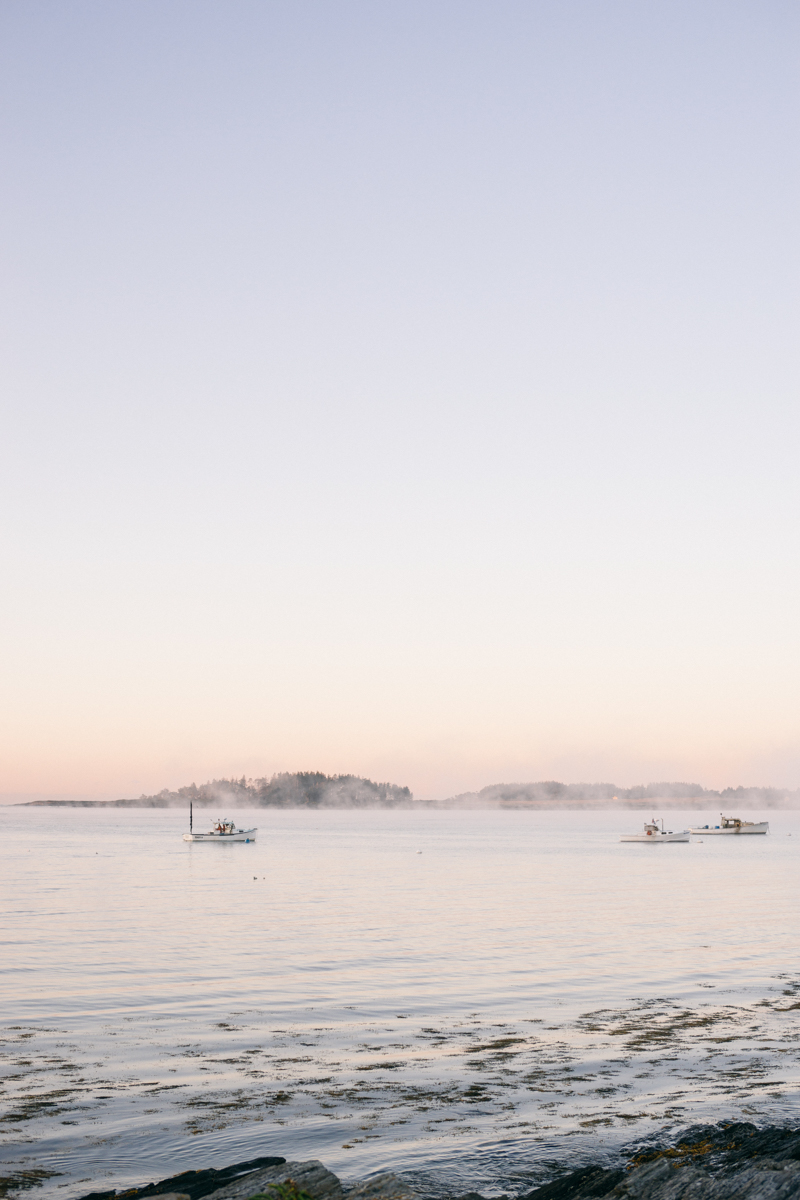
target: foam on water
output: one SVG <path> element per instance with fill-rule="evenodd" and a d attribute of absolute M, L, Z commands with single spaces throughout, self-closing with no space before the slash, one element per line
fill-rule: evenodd
<path fill-rule="evenodd" d="M 1 1133 L 7 1174 L 42 1171 L 36 1195 L 64 1197 L 147 1182 L 189 1167 L 218 1166 L 264 1154 L 319 1158 L 346 1179 L 390 1168 L 420 1178 L 431 1191 L 524 1191 L 564 1166 L 606 1154 L 666 1128 L 729 1117 L 779 1121 L 795 1117 L 800 1060 L 797 855 L 800 820 L 795 812 L 770 812 L 771 835 L 654 847 L 618 843 L 618 832 L 640 826 L 641 814 L 613 812 L 259 811 L 257 843 L 219 846 L 181 842 L 186 816 L 175 810 L 15 809 L 2 810 L 10 853 L 3 874 L 4 1027 Z M 688 814 L 672 814 L 668 826 L 683 828 Z"/>

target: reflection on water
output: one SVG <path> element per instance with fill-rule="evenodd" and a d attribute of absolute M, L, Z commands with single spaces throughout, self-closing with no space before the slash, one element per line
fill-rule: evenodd
<path fill-rule="evenodd" d="M 53 1171 L 35 1194 L 64 1197 L 161 1178 L 185 1167 L 223 1164 L 265 1154 L 319 1158 L 346 1179 L 389 1168 L 421 1176 L 432 1190 L 521 1191 L 584 1155 L 596 1157 L 666 1128 L 731 1116 L 778 1120 L 795 1113 L 800 1063 L 800 971 L 796 963 L 798 814 L 773 812 L 768 838 L 716 839 L 658 847 L 620 844 L 618 833 L 641 824 L 640 813 L 259 811 L 259 842 L 228 846 L 183 843 L 186 815 L 178 811 L 4 809 L 15 854 L 5 860 L 4 895 L 3 1157 L 13 1171 Z M 675 814 L 669 827 L 682 828 L 687 814 Z"/>

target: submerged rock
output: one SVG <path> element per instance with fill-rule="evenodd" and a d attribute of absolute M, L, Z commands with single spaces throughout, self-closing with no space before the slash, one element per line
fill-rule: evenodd
<path fill-rule="evenodd" d="M 391 1172 L 375 1175 L 365 1182 L 357 1185 L 347 1192 L 346 1200 L 417 1200 L 418 1194 L 410 1185 Z"/>

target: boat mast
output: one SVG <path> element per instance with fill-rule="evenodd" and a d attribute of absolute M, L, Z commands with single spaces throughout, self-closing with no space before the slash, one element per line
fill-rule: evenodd
<path fill-rule="evenodd" d="M 192 801 L 190 801 L 190 834 L 192 831 Z"/>

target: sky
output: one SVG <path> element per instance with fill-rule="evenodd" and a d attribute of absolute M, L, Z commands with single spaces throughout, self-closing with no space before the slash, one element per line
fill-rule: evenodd
<path fill-rule="evenodd" d="M 705 785 L 800 785 L 800 501 L 798 371 L 800 10 L 788 1 L 406 0 L 3 0 L 0 9 L 0 217 L 1 391 L 0 794 L 131 796 L 210 778 L 302 770 L 364 774 L 436 798 L 502 781 L 694 780 Z"/>

